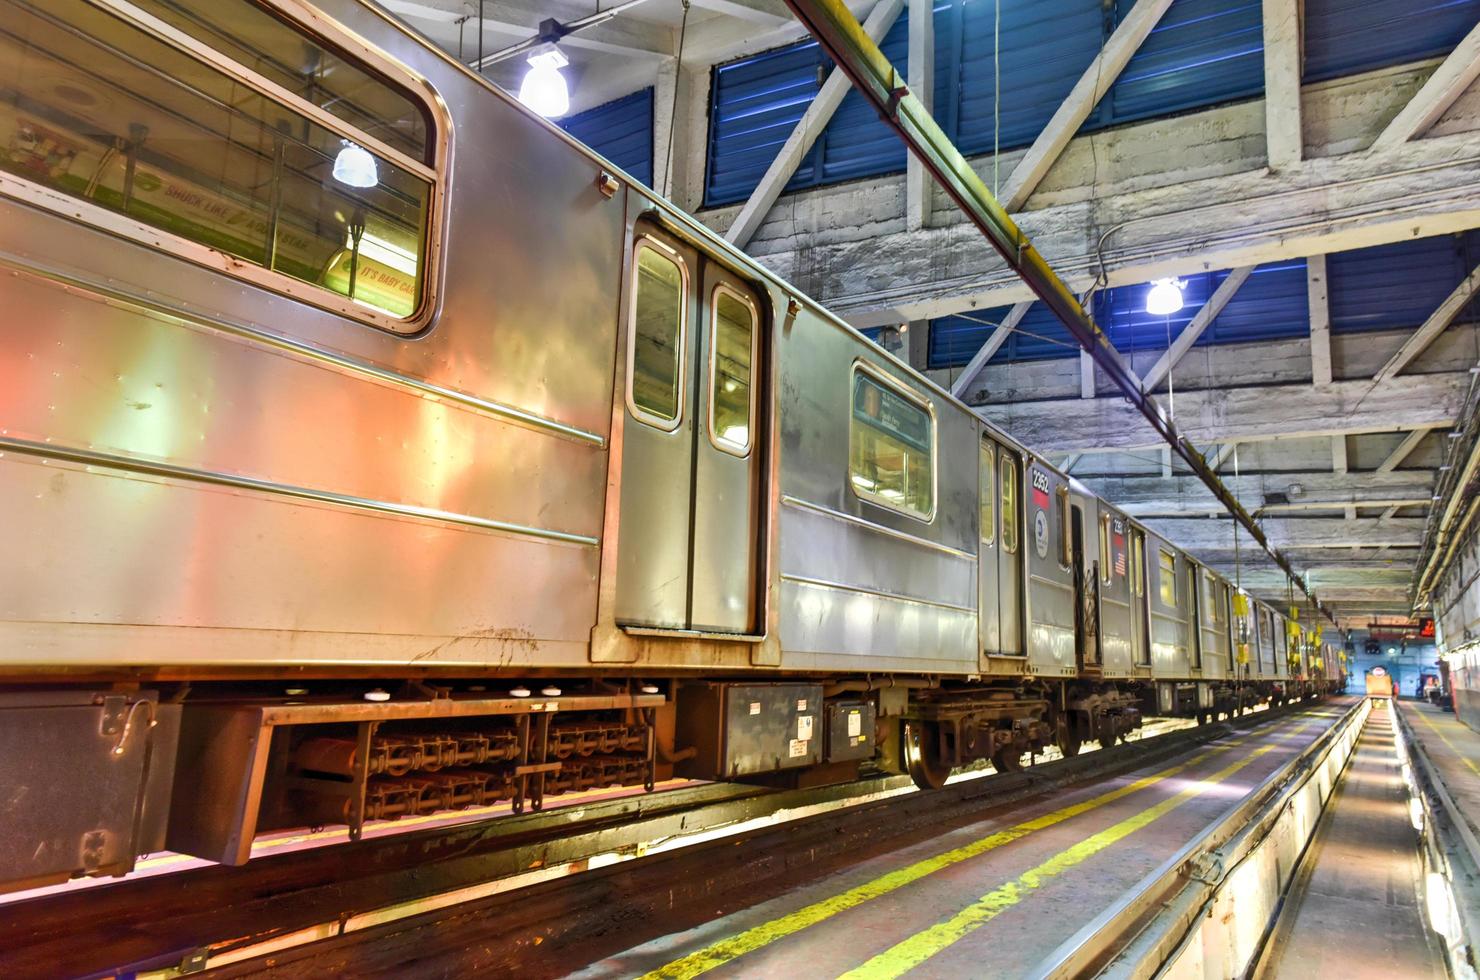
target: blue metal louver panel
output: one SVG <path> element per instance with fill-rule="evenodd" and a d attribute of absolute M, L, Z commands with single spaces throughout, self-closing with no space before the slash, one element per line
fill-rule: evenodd
<path fill-rule="evenodd" d="M 1317 81 L 1446 54 L 1480 21 L 1480 0 L 1304 0 L 1305 56 L 1304 80 Z"/>
<path fill-rule="evenodd" d="M 643 184 L 651 185 L 653 178 L 653 107 L 654 89 L 650 87 L 629 96 L 609 102 L 560 121 L 562 128 L 606 158 Z"/>
<path fill-rule="evenodd" d="M 1197 341 L 1198 346 L 1279 339 L 1307 335 L 1309 331 L 1308 299 L 1304 259 L 1258 266 Z M 1094 314 L 1122 354 L 1151 350 L 1165 350 L 1229 274 L 1227 269 L 1182 277 L 1184 306 L 1178 313 L 1166 316 L 1148 314 L 1145 306 L 1149 283 L 1104 290 L 1095 297 Z"/>
<path fill-rule="evenodd" d="M 809 179 L 805 174 L 805 167 L 801 168 L 789 186 L 799 188 L 904 171 L 907 152 L 902 141 L 879 117 L 877 111 L 865 97 L 851 87 L 812 150 L 812 172 Z M 881 52 L 901 72 L 907 72 L 908 56 L 908 15 L 902 12 L 880 43 Z"/>
<path fill-rule="evenodd" d="M 1260 0 L 1175 0 L 1123 71 L 1102 104 L 1098 119 L 1103 124 L 1121 123 L 1259 95 L 1263 92 L 1263 51 L 1262 6 Z M 1118 20 L 1130 12 L 1135 0 L 1116 0 Z"/>
<path fill-rule="evenodd" d="M 1446 235 L 1333 254 L 1327 260 L 1332 332 L 1338 334 L 1382 330 L 1411 330 L 1419 326 L 1480 262 L 1480 230 L 1458 235 Z M 1475 321 L 1475 305 L 1460 313 L 1460 320 Z"/>
<path fill-rule="evenodd" d="M 805 42 L 717 67 L 713 73 L 705 203 L 710 206 L 743 201 L 754 190 L 812 101 L 832 66 L 815 42 Z M 791 190 L 900 171 L 905 167 L 906 149 L 863 96 L 850 90 L 786 187 Z M 902 71 L 907 71 L 908 17 L 901 14 L 881 42 L 882 52 Z"/>
<path fill-rule="evenodd" d="M 937 64 L 954 56 L 958 73 L 956 83 L 944 90 L 937 88 L 936 116 L 951 99 L 958 100 L 954 130 L 948 125 L 944 127 L 964 154 L 992 152 L 996 125 L 1000 122 L 999 147 L 1004 150 L 1032 143 L 1102 47 L 1106 20 L 1100 0 L 1002 0 L 1000 7 L 1000 34 L 994 42 L 995 3 L 965 3 L 961 6 L 959 52 L 941 52 L 940 20 L 937 16 Z M 994 101 L 995 81 L 1000 75 L 1001 99 Z M 999 63 L 994 67 L 994 49 Z"/>
<path fill-rule="evenodd" d="M 706 162 L 706 205 L 728 204 L 748 198 L 818 91 L 818 72 L 821 56 L 817 44 L 807 42 L 716 67 L 712 73 L 709 144 Z"/>
<path fill-rule="evenodd" d="M 929 364 L 931 369 L 960 367 L 966 364 L 1011 310 L 1010 305 L 961 315 L 938 318 L 931 322 Z M 1053 313 L 1041 303 L 1035 303 L 991 360 L 993 364 L 1054 359 L 1075 356 L 1079 349 L 1077 343 Z"/>
<path fill-rule="evenodd" d="M 1197 346 L 1275 340 L 1309 335 L 1309 320 L 1305 260 L 1299 259 L 1258 267 L 1197 341 Z M 1122 354 L 1165 350 L 1229 274 L 1226 270 L 1183 277 L 1184 308 L 1171 316 L 1150 315 L 1144 310 L 1149 285 L 1141 284 L 1112 288 L 1097 293 L 1091 305 L 1096 319 Z M 958 367 L 964 365 L 991 333 L 993 323 L 1000 322 L 1011 307 L 999 307 L 966 317 L 952 316 L 932 321 L 930 368 Z M 1041 304 L 1034 306 L 1015 333 L 993 358 L 992 364 L 1072 356 L 1079 348 L 1062 326 Z"/>

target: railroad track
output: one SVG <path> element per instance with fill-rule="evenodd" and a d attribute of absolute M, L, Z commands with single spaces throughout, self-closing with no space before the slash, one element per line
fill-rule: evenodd
<path fill-rule="evenodd" d="M 484 945 L 498 951 L 494 966 L 540 971 L 525 955 L 539 945 L 549 952 L 572 935 L 586 941 L 615 924 L 650 918 L 671 928 L 675 908 L 707 909 L 713 896 L 817 868 L 859 846 L 926 827 L 946 827 L 994 806 L 1023 801 L 1090 778 L 1106 778 L 1297 709 L 1249 714 L 1233 722 L 1187 728 L 1013 773 L 961 780 L 934 794 L 915 794 L 904 777 L 880 777 L 822 789 L 782 791 L 728 784 L 702 785 L 436 830 L 418 831 L 260 859 L 242 867 L 217 866 L 68 892 L 7 906 L 0 927 L 0 948 L 5 948 L 8 976 L 87 976 L 117 971 L 190 970 L 222 966 L 234 972 L 372 970 L 364 952 L 398 933 L 421 934 L 428 918 L 450 924 L 486 915 L 491 902 L 499 908 L 500 937 Z M 579 889 L 565 872 L 667 848 L 675 850 L 582 875 Z M 732 847 L 741 841 L 759 859 L 735 862 Z M 711 860 L 714 871 L 695 875 L 679 866 Z M 571 904 L 581 889 L 591 902 Z"/>
<path fill-rule="evenodd" d="M 306 975 L 405 976 L 454 976 L 486 971 L 517 972 L 524 977 L 559 976 L 764 902 L 795 887 L 798 880 L 820 880 L 890 846 L 893 841 L 928 834 L 943 838 L 956 829 L 1052 800 L 1057 791 L 1078 784 L 1077 788 L 1193 751 L 1198 745 L 1304 710 L 1295 708 L 1168 734 L 1101 754 L 1092 772 L 1083 756 L 1024 772 L 959 783 L 932 794 L 913 794 L 691 846 L 669 853 L 352 931 L 293 949 L 268 952 L 221 968 L 212 975 L 285 977 Z"/>

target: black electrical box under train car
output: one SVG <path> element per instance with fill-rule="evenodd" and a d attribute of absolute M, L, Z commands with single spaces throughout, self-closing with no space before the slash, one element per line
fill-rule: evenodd
<path fill-rule="evenodd" d="M 866 760 L 872 758 L 876 750 L 875 739 L 876 712 L 873 703 L 865 701 L 839 701 L 826 704 L 826 759 L 829 763 Z"/>
<path fill-rule="evenodd" d="M 692 746 L 697 753 L 680 764 L 677 774 L 690 778 L 721 780 L 818 764 L 823 758 L 823 697 L 821 684 L 799 683 L 754 684 L 711 683 L 684 686 L 680 692 L 675 747 L 681 752 Z"/>

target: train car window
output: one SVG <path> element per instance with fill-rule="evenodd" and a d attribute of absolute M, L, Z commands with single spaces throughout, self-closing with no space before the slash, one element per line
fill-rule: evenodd
<path fill-rule="evenodd" d="M 1145 585 L 1146 581 L 1144 547 L 1144 536 L 1138 531 L 1132 534 L 1133 568 L 1133 587 L 1135 595 L 1139 597 L 1145 595 Z"/>
<path fill-rule="evenodd" d="M 687 288 L 687 272 L 678 255 L 652 239 L 642 239 L 636 248 L 636 277 L 633 294 L 627 377 L 629 411 L 638 419 L 660 428 L 671 430 L 677 427 L 681 414 L 680 395 L 684 361 L 684 335 Z"/>
<path fill-rule="evenodd" d="M 982 542 L 989 545 L 995 540 L 995 449 L 991 444 L 985 443 L 980 447 L 979 462 L 979 476 L 980 498 L 979 502 L 980 520 L 980 537 Z"/>
<path fill-rule="evenodd" d="M 740 456 L 748 455 L 751 445 L 752 411 L 752 373 L 755 350 L 757 313 L 749 299 L 722 283 L 715 288 L 712 305 L 712 337 L 709 368 L 710 402 L 709 430 L 711 440 L 718 449 Z"/>
<path fill-rule="evenodd" d="M 0 154 L 0 169 L 86 203 L 99 213 L 68 209 L 69 214 L 251 280 L 263 279 L 260 269 L 315 287 L 311 292 L 267 276 L 267 285 L 394 330 L 422 309 L 434 173 L 428 166 L 427 118 L 408 94 L 359 69 L 354 89 L 359 104 L 402 120 L 364 129 L 322 106 L 339 105 L 337 82 L 314 82 L 331 64 L 351 77 L 349 62 L 243 0 L 161 0 L 111 11 L 81 0 L 36 3 L 0 0 L 0 56 L 10 69 L 0 83 L 0 125 L 8 135 L 8 152 Z M 274 26 L 271 54 L 227 37 L 234 29 L 263 16 Z M 277 80 L 286 70 L 299 72 L 291 88 Z M 161 230 L 184 240 L 177 247 L 149 229 Z M 277 63 L 291 51 L 294 70 Z"/>
<path fill-rule="evenodd" d="M 425 106 L 375 73 L 344 56 L 250 0 L 130 0 L 136 6 L 214 50 L 251 69 L 289 92 L 398 150 L 425 163 L 431 163 L 431 124 Z"/>
<path fill-rule="evenodd" d="M 855 365 L 849 431 L 849 482 L 857 496 L 921 520 L 931 520 L 934 508 L 934 417 L 925 405 Z"/>
<path fill-rule="evenodd" d="M 1204 573 L 1207 614 L 1210 623 L 1217 623 L 1222 621 L 1222 610 L 1220 600 L 1220 591 L 1217 581 L 1211 573 Z"/>
<path fill-rule="evenodd" d="M 1159 579 L 1159 585 L 1161 602 L 1166 606 L 1175 608 L 1177 604 L 1176 569 L 1176 558 L 1173 552 L 1163 549 L 1159 553 L 1160 568 Z"/>
<path fill-rule="evenodd" d="M 1018 468 L 1015 460 L 1005 454 L 1001 457 L 1000 476 L 1000 483 L 1002 534 L 1003 547 L 1008 554 L 1017 554 L 1019 544 L 1018 503 Z"/>
<path fill-rule="evenodd" d="M 1112 582 L 1113 559 L 1111 543 L 1111 518 L 1109 514 L 1101 514 L 1099 523 L 1100 551 L 1100 571 L 1102 584 L 1108 585 Z"/>

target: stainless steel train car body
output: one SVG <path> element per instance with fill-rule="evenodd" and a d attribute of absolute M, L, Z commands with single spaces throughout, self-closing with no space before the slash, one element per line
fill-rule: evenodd
<path fill-rule="evenodd" d="M 1206 677 L 1220 677 L 1217 631 L 1194 637 L 1189 563 L 1172 545 L 1148 535 L 1139 570 L 1103 554 L 1102 516 L 1136 537 L 1145 532 L 712 235 L 370 8 L 348 0 L 313 7 L 289 0 L 282 11 L 425 98 L 435 134 L 429 301 L 401 333 L 356 320 L 272 276 L 8 175 L 0 176 L 0 253 L 15 274 L 7 288 L 14 383 L 1 394 L 7 448 L 0 485 L 31 563 L 3 566 L 3 662 L 30 667 L 260 668 L 275 665 L 560 668 L 591 664 L 1072 676 L 1081 668 L 1087 578 L 1099 625 L 1088 657 L 1105 676 L 1189 676 L 1203 639 Z M 922 520 L 866 500 L 847 484 L 848 387 L 861 371 L 909 394 L 933 419 L 933 511 Z M 637 253 L 645 242 L 684 253 L 683 409 L 672 427 L 647 425 L 633 413 L 626 374 Z M 711 301 L 722 284 L 755 306 L 754 442 L 746 455 L 717 452 L 705 434 Z M 1015 475 L 1016 551 L 980 537 L 984 489 L 970 471 L 982 445 L 995 454 L 994 507 L 1000 513 L 1006 467 Z M 1178 603 L 1160 603 L 1152 557 L 1175 555 Z M 1139 573 L 1150 611 L 1128 600 Z"/>
<path fill-rule="evenodd" d="M 278 274 L 273 236 L 263 265 L 159 227 L 91 199 L 99 180 L 62 182 L 68 160 L 100 174 L 125 156 L 124 187 L 136 178 L 143 135 L 55 154 L 68 138 L 21 118 L 16 106 L 67 98 L 99 133 L 131 122 L 125 79 L 39 75 L 0 114 L 16 135 L 0 170 L 0 292 L 8 311 L 0 390 L 0 504 L 15 559 L 0 563 L 0 680 L 136 680 L 172 689 L 184 703 L 164 707 L 153 690 L 66 705 L 85 729 L 128 737 L 135 710 L 156 720 L 157 760 L 181 757 L 178 776 L 208 807 L 249 801 L 206 833 L 198 811 L 170 817 L 183 850 L 239 861 L 249 847 L 270 754 L 299 744 L 283 731 L 343 724 L 366 759 L 376 725 L 460 717 L 679 709 L 649 681 L 746 680 L 893 684 L 977 697 L 1002 766 L 1072 712 L 1121 716 L 1083 734 L 1108 744 L 1139 722 L 1138 691 L 1153 691 L 1163 710 L 1207 712 L 1227 685 L 1231 646 L 1228 586 L 714 235 L 370 6 L 355 0 L 264 0 L 254 5 L 416 100 L 426 114 L 428 157 L 400 161 L 426 180 L 421 283 L 403 318 L 329 290 L 339 257 L 317 279 Z M 48 8 L 0 0 L 9 30 L 44 49 L 51 18 L 92 18 L 270 102 L 275 98 L 351 144 L 379 142 L 151 15 L 163 0 L 63 0 Z M 188 684 L 289 678 L 405 680 L 408 693 L 380 706 L 338 692 L 311 706 L 273 696 L 234 707 L 191 704 Z M 455 704 L 415 682 L 421 678 L 584 678 L 582 707 L 488 696 L 480 683 Z M 351 296 L 367 220 L 330 202 L 315 219 L 336 237 L 347 227 Z M 181 188 L 175 196 L 215 215 L 230 214 L 230 202 Z M 155 772 L 149 789 L 120 787 L 119 814 L 170 780 Z M 166 146 L 179 116 L 133 126 Z M 647 780 L 653 778 L 657 723 L 645 715 Z M 368 768 L 361 771 L 354 829 L 364 820 Z M 1287 665 L 1274 630 L 1275 673 Z"/>
<path fill-rule="evenodd" d="M 5 446 L 0 487 L 20 561 L 0 564 L 0 660 L 61 669 L 102 665 L 447 664 L 585 663 L 595 607 L 616 328 L 613 289 L 622 269 L 623 199 L 602 197 L 591 161 L 367 6 L 326 4 L 330 16 L 290 2 L 284 7 L 421 90 L 438 119 L 435 280 L 426 320 L 405 337 L 237 277 L 238 263 L 9 176 L 0 177 L 0 259 L 7 267 L 7 383 L 0 390 Z M 488 234 L 499 224 L 540 230 L 520 236 Z"/>

